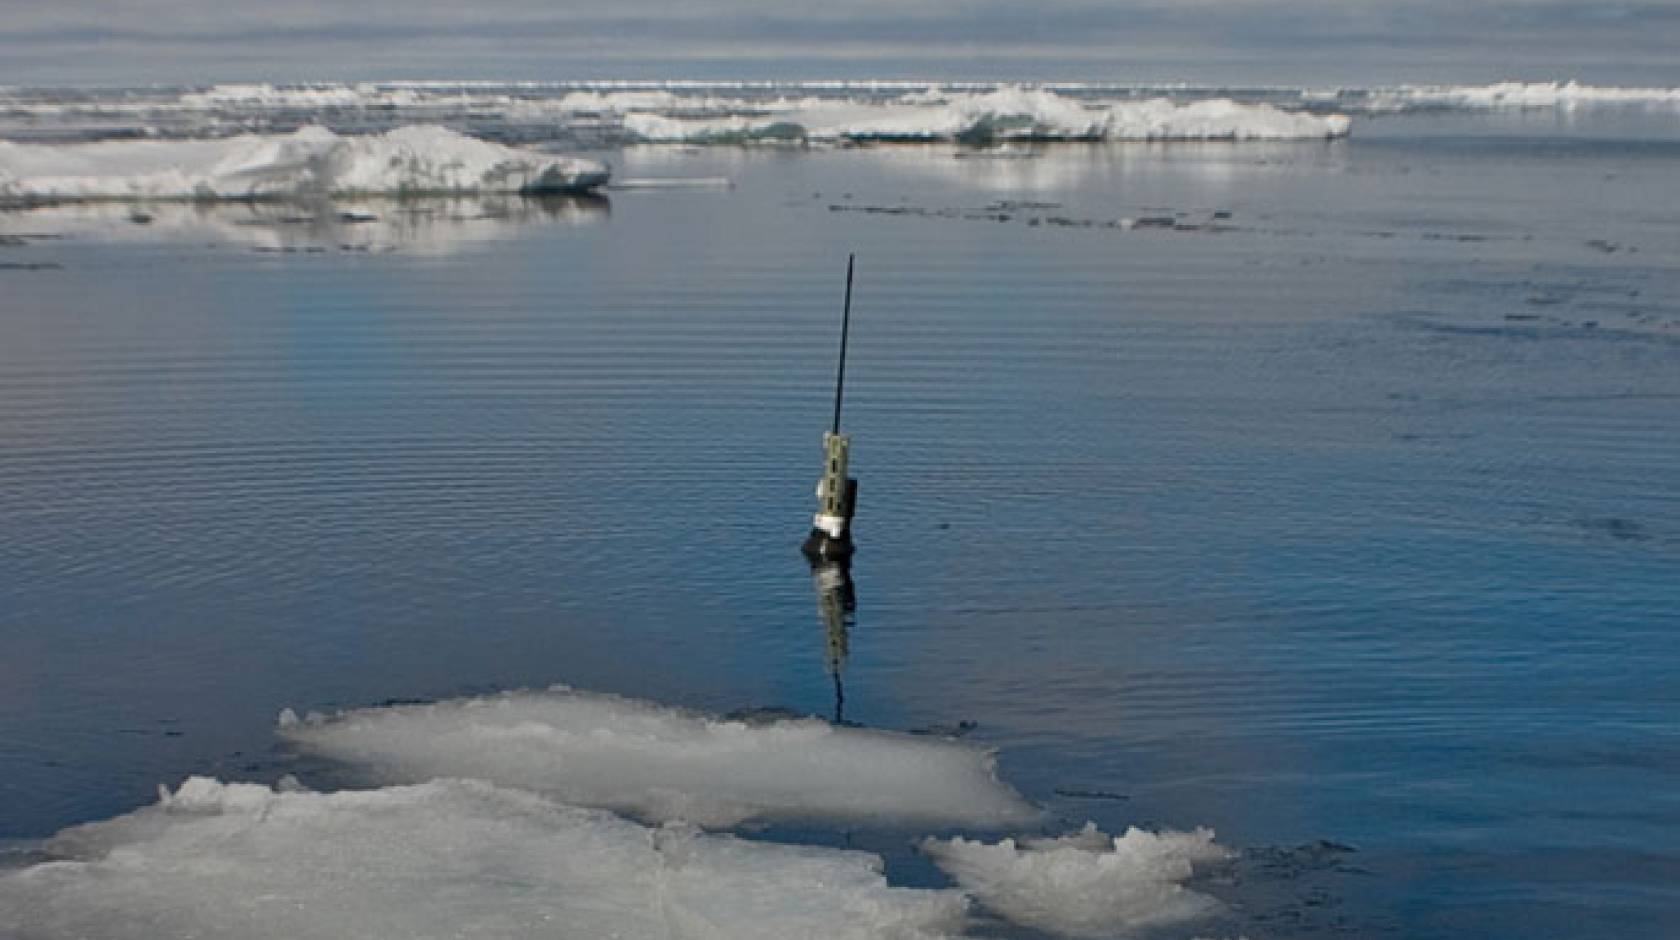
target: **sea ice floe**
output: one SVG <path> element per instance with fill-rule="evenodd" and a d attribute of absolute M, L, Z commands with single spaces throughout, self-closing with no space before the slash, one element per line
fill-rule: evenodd
<path fill-rule="evenodd" d="M 758 723 L 730 721 L 632 699 L 557 687 L 432 703 L 353 710 L 329 717 L 282 714 L 279 735 L 303 750 L 351 765 L 380 783 L 414 783 L 438 777 L 471 777 L 538 792 L 567 803 L 615 810 L 651 821 L 683 820 L 709 827 L 784 820 L 828 820 L 936 826 L 1002 827 L 1035 821 L 1040 814 L 996 776 L 993 756 L 987 751 L 955 740 L 835 726 L 815 718 Z"/>
<path fill-rule="evenodd" d="M 1503 82 L 1484 85 L 1424 85 L 1377 89 L 1369 93 L 1367 106 L 1372 110 L 1406 110 L 1421 107 L 1449 109 L 1571 109 L 1584 106 L 1603 105 L 1680 106 L 1680 88 L 1596 86 L 1570 82 Z"/>
<path fill-rule="evenodd" d="M 718 143 L 793 140 L 947 141 L 1052 140 L 1195 140 L 1308 139 L 1346 136 L 1351 122 L 1345 115 L 1286 111 L 1269 105 L 1210 99 L 1179 103 L 1166 98 L 1104 103 L 1086 102 L 1045 89 L 1011 86 L 985 92 L 919 92 L 884 101 L 808 97 L 774 102 L 758 112 L 715 117 L 690 117 L 641 110 L 624 116 L 624 128 L 633 138 L 654 142 L 703 142 Z"/>
<path fill-rule="evenodd" d="M 610 171 L 598 162 L 545 154 L 485 141 L 436 126 L 413 125 L 376 135 L 342 136 L 316 125 L 281 135 L 247 135 L 218 139 L 166 140 L 120 140 L 66 144 L 23 144 L 0 140 L 0 205 L 61 201 L 119 199 L 275 199 L 314 196 L 483 194 L 581 191 L 605 184 Z"/>
<path fill-rule="evenodd" d="M 607 146 L 640 141 L 711 143 L 994 140 L 1261 140 L 1334 138 L 1349 133 L 1348 113 L 1374 115 L 1420 110 L 1561 109 L 1638 105 L 1653 109 L 1680 107 L 1680 88 L 1592 86 L 1573 81 L 1306 88 L 1167 84 L 939 82 L 867 81 L 846 82 L 599 81 L 595 82 L 388 82 L 218 85 L 204 88 L 0 89 L 0 136 L 40 141 L 153 137 L 190 139 L 221 138 L 234 131 L 256 136 L 279 136 L 306 120 L 360 134 L 414 125 L 446 125 L 501 140 L 587 142 Z"/>
<path fill-rule="evenodd" d="M 183 93 L 178 99 L 180 106 L 187 109 L 236 108 L 249 110 L 270 109 L 304 110 L 317 108 L 398 107 L 415 104 L 422 100 L 420 95 L 409 89 L 364 82 L 353 84 L 325 83 L 279 86 L 267 83 L 226 83 Z"/>
<path fill-rule="evenodd" d="M 599 811 L 564 806 L 529 793 L 461 780 L 370 790 L 327 793 L 191 778 L 156 804 L 119 818 L 66 830 L 45 847 L 56 860 L 0 874 L 0 935 L 12 940 L 153 940 L 190 937 L 235 940 L 340 940 L 344 938 L 658 938 L 928 940 L 961 932 L 968 901 L 956 891 L 888 887 L 878 857 L 862 852 L 758 843 L 681 826 L 651 828 Z"/>
<path fill-rule="evenodd" d="M 1215 912 L 1219 903 L 1185 886 L 1197 865 L 1230 857 L 1205 830 L 1106 836 L 1093 825 L 1060 839 L 925 839 L 920 848 L 957 881 L 956 889 L 913 889 L 888 886 L 880 857 L 863 852 L 759 842 L 699 828 L 752 820 L 815 819 L 991 826 L 1039 821 L 1041 815 L 996 778 L 990 754 L 953 740 L 837 727 L 817 719 L 735 722 L 616 696 L 554 688 L 432 703 L 361 709 L 328 717 L 282 714 L 279 734 L 304 750 L 343 761 L 390 785 L 325 793 L 306 789 L 289 778 L 274 787 L 194 777 L 135 813 L 65 830 L 32 854 L 48 859 L 0 872 L 0 936 L 12 940 L 136 940 L 160 937 L 239 938 L 439 937 L 810 938 L 929 940 L 967 936 L 971 896 L 999 916 L 1032 929 L 1077 938 L 1121 936 Z"/>
<path fill-rule="evenodd" d="M 1154 833 L 1132 828 L 1123 835 L 1111 838 L 1089 823 L 1082 831 L 1055 839 L 1006 839 L 993 844 L 961 838 L 923 840 L 922 850 L 988 909 L 1017 924 L 1072 937 L 1110 937 L 1208 915 L 1221 907 L 1215 899 L 1183 886 L 1197 864 L 1229 859 L 1232 853 L 1215 843 L 1209 830 Z"/>

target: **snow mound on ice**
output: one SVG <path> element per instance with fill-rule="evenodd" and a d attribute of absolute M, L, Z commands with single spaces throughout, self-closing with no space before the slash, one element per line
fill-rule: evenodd
<path fill-rule="evenodd" d="M 282 135 L 247 135 L 215 140 L 121 141 L 53 145 L 0 142 L 0 203 L 13 203 L 113 199 L 272 199 L 315 196 L 572 192 L 602 185 L 608 180 L 608 168 L 597 162 L 536 153 L 473 138 L 437 126 L 413 125 L 370 136 L 340 136 L 318 126 Z"/>
<path fill-rule="evenodd" d="M 1287 111 L 1267 105 L 1212 99 L 1181 103 L 1164 98 L 1103 104 L 1087 103 L 1042 88 L 1007 87 L 983 93 L 915 92 L 887 101 L 863 101 L 812 97 L 777 102 L 760 113 L 712 117 L 684 117 L 642 112 L 626 113 L 623 127 L 635 138 L 652 142 L 736 143 L 811 140 L 944 141 L 1039 140 L 1104 141 L 1124 140 L 1307 139 L 1346 136 L 1350 119 L 1340 114 L 1321 115 Z"/>
<path fill-rule="evenodd" d="M 65 831 L 46 846 L 59 859 L 0 874 L 0 935 L 21 940 L 154 940 L 169 937 L 299 940 L 337 940 L 344 937 L 437 938 L 611 937 L 624 938 L 812 938 L 927 940 L 960 932 L 967 903 L 957 891 L 889 888 L 877 856 L 859 852 L 756 843 L 679 826 L 653 829 L 601 812 L 563 806 L 537 796 L 473 781 L 439 781 L 417 786 L 325 793 L 191 778 L 156 804 L 126 816 Z"/>
<path fill-rule="evenodd" d="M 1003 840 L 995 845 L 961 838 L 923 840 L 922 850 L 989 909 L 1017 924 L 1074 937 L 1106 937 L 1207 915 L 1219 909 L 1218 901 L 1182 886 L 1196 864 L 1228 859 L 1231 853 L 1214 843 L 1212 831 L 1150 833 L 1133 827 L 1120 837 L 1108 837 L 1089 822 L 1081 832 L 1055 839 Z"/>
<path fill-rule="evenodd" d="M 817 719 L 785 720 L 762 725 L 725 720 L 636 700 L 557 687 L 549 690 L 350 711 L 332 717 L 281 715 L 279 734 L 302 749 L 362 768 L 381 783 L 419 782 L 436 777 L 472 777 L 535 791 L 568 803 L 615 810 L 654 821 L 683 820 L 707 826 L 794 819 L 995 826 L 1027 822 L 1039 818 L 1036 811 L 996 776 L 992 754 L 954 740 L 839 727 Z"/>

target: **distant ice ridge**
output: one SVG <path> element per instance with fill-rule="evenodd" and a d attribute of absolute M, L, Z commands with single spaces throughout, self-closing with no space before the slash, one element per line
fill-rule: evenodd
<path fill-rule="evenodd" d="M 564 806 L 528 793 L 463 779 L 375 790 L 328 793 L 190 778 L 155 804 L 123 817 L 66 830 L 46 846 L 58 860 L 0 874 L 0 936 L 22 940 L 152 940 L 187 937 L 239 940 L 338 940 L 342 938 L 621 938 L 625 940 L 834 938 L 844 940 L 932 940 L 961 932 L 968 901 L 956 891 L 888 887 L 877 856 L 860 852 L 759 843 L 684 827 L 651 828 L 602 812 Z"/>
<path fill-rule="evenodd" d="M 1322 88 L 1271 86 L 1103 83 L 914 82 L 879 80 L 813 82 L 664 80 L 543 82 L 439 81 L 219 85 L 196 88 L 0 88 L 0 139 L 64 142 L 93 139 L 206 139 L 241 134 L 284 134 L 305 122 L 359 135 L 413 125 L 441 125 L 505 143 L 558 142 L 571 147 L 608 147 L 638 140 L 714 142 L 986 139 L 1036 136 L 1045 140 L 1310 139 L 1345 135 L 1350 130 L 1346 114 L 1378 116 L 1415 110 L 1470 110 L 1680 104 L 1680 89 L 1589 86 L 1574 82 Z"/>
<path fill-rule="evenodd" d="M 788 140 L 840 141 L 1055 140 L 1084 141 L 1145 140 L 1260 140 L 1332 138 L 1347 135 L 1351 121 L 1344 115 L 1287 111 L 1265 104 L 1247 104 L 1221 98 L 1179 103 L 1166 98 L 1106 103 L 1085 102 L 1041 88 L 1007 87 L 980 93 L 958 93 L 934 89 L 908 93 L 887 102 L 811 97 L 765 105 L 762 113 L 707 117 L 678 117 L 636 110 L 624 117 L 624 129 L 634 138 L 654 142 L 731 143 Z"/>
<path fill-rule="evenodd" d="M 568 803 L 619 811 L 650 821 L 681 820 L 707 826 L 729 826 L 744 822 L 809 819 L 998 827 L 1036 821 L 1040 814 L 997 777 L 991 753 L 954 740 L 834 726 L 818 719 L 786 720 L 763 724 L 724 720 L 631 699 L 559 687 L 434 703 L 354 710 L 329 717 L 282 714 L 279 735 L 305 750 L 366 769 L 378 783 L 409 783 L 440 777 L 472 777 L 538 792 Z"/>
<path fill-rule="evenodd" d="M 539 116 L 562 117 L 569 114 L 623 111 L 631 109 L 668 109 L 684 111 L 700 108 L 725 108 L 742 102 L 652 88 L 620 88 L 608 90 L 572 86 L 497 84 L 434 85 L 423 83 L 375 83 L 302 85 L 258 84 L 222 84 L 180 95 L 176 104 L 180 109 L 234 113 L 376 109 L 391 111 L 432 111 L 454 108 L 494 112 L 510 117 Z"/>
<path fill-rule="evenodd" d="M 1133 828 L 1120 837 L 1109 837 L 1089 822 L 1081 832 L 1055 839 L 1005 839 L 995 845 L 961 838 L 924 840 L 922 850 L 989 909 L 1015 923 L 1071 937 L 1108 937 L 1209 915 L 1221 907 L 1215 899 L 1183 887 L 1196 865 L 1226 860 L 1233 854 L 1214 843 L 1211 831 L 1152 833 Z"/>
<path fill-rule="evenodd" d="M 1592 105 L 1680 105 L 1680 88 L 1590 86 L 1571 81 L 1539 83 L 1506 82 L 1475 86 L 1407 86 L 1369 92 L 1368 106 L 1375 110 L 1406 110 L 1421 106 L 1470 109 L 1532 109 L 1573 108 Z"/>
<path fill-rule="evenodd" d="M 404 106 L 420 103 L 424 98 L 415 90 L 371 83 L 283 85 L 263 83 L 235 83 L 218 85 L 181 94 L 177 102 L 182 108 L 197 109 L 238 107 L 243 108 L 279 108 L 300 109 L 334 107 Z"/>
<path fill-rule="evenodd" d="M 608 181 L 609 169 L 597 162 L 549 155 L 484 141 L 435 126 L 407 126 L 374 136 L 341 136 L 313 125 L 285 135 L 246 135 L 214 140 L 116 141 L 75 144 L 24 144 L 0 141 L 0 204 L 82 200 L 275 199 L 305 196 L 331 196 L 575 192 L 599 186 Z"/>
<path fill-rule="evenodd" d="M 178 104 L 187 109 L 250 113 L 280 110 L 366 109 L 423 110 L 452 106 L 491 110 L 512 121 L 544 119 L 563 122 L 585 115 L 617 117 L 630 140 L 665 142 L 740 143 L 768 140 L 945 140 L 971 138 L 1062 140 L 1282 139 L 1345 136 L 1349 121 L 1342 115 L 1313 115 L 1215 97 L 1185 102 L 1161 96 L 1116 102 L 1074 97 L 1057 91 L 1091 94 L 1096 87 L 860 82 L 856 83 L 587 83 L 540 86 L 413 83 L 303 86 L 224 85 L 182 95 Z"/>

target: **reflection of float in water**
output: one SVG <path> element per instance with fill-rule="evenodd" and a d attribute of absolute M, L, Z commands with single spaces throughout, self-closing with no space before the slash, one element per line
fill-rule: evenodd
<path fill-rule="evenodd" d="M 833 559 L 812 565 L 812 575 L 817 594 L 819 612 L 825 629 L 826 639 L 826 665 L 834 686 L 834 708 L 833 721 L 838 724 L 844 721 L 843 669 L 848 656 L 850 631 L 855 624 L 856 600 L 855 584 L 851 576 L 849 559 Z"/>

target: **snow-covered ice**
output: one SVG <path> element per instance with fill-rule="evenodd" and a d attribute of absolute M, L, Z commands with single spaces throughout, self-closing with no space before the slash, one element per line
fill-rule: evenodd
<path fill-rule="evenodd" d="M 347 108 L 377 106 L 388 107 L 414 104 L 422 100 L 422 96 L 410 89 L 386 87 L 375 83 L 342 84 L 330 83 L 279 86 L 267 83 L 228 83 L 182 94 L 178 100 L 183 108 L 301 109 L 330 107 Z"/>
<path fill-rule="evenodd" d="M 1680 88 L 1594 86 L 1570 82 L 1503 82 L 1484 85 L 1455 85 L 1405 86 L 1371 91 L 1369 99 L 1374 110 L 1401 110 L 1423 106 L 1428 107 L 1478 110 L 1486 109 L 1569 109 L 1595 105 L 1680 105 Z"/>
<path fill-rule="evenodd" d="M 586 190 L 606 183 L 609 173 L 601 163 L 539 153 L 480 140 L 441 127 L 415 125 L 377 135 L 341 136 L 315 125 L 285 135 L 247 135 L 218 139 L 176 140 L 120 140 L 67 144 L 28 144 L 0 141 L 0 202 L 120 199 L 270 199 L 315 196 L 520 193 Z"/>
<path fill-rule="evenodd" d="M 643 141 L 719 143 L 791 140 L 943 141 L 948 140 L 1070 140 L 1074 141 L 1311 139 L 1346 136 L 1350 119 L 1340 114 L 1323 115 L 1283 110 L 1266 104 L 1247 104 L 1221 98 L 1181 103 L 1165 98 L 1093 104 L 1040 88 L 1006 87 L 982 93 L 923 91 L 907 93 L 894 100 L 874 101 L 810 97 L 766 105 L 762 112 L 721 117 L 684 117 L 638 110 L 623 117 L 626 132 Z"/>
<path fill-rule="evenodd" d="M 923 840 L 923 851 L 990 910 L 1018 924 L 1073 937 L 1109 937 L 1207 915 L 1220 909 L 1217 900 L 1183 886 L 1197 864 L 1226 860 L 1232 853 L 1214 843 L 1210 830 L 1154 833 L 1132 828 L 1120 837 L 1109 837 L 1089 822 L 1081 832 L 1055 839 L 1006 839 L 993 844 L 961 838 Z"/>
<path fill-rule="evenodd" d="M 1118 936 L 1215 912 L 1219 903 L 1184 886 L 1196 865 L 1229 857 L 1206 830 L 1105 836 L 1091 824 L 1071 836 L 986 842 L 960 837 L 924 840 L 920 847 L 958 883 L 950 889 L 893 887 L 877 855 L 834 848 L 777 844 L 704 831 L 703 825 L 776 818 L 877 819 L 899 823 L 996 825 L 1037 822 L 1043 817 L 995 777 L 989 753 L 951 740 L 836 727 L 815 719 L 751 723 L 721 720 L 637 700 L 560 688 L 354 711 L 330 717 L 282 714 L 279 733 L 301 748 L 348 762 L 389 781 L 376 787 L 317 793 L 288 778 L 273 787 L 193 777 L 132 814 L 67 829 L 41 846 L 44 861 L 0 871 L 0 935 L 10 940 L 150 940 L 157 937 L 268 938 L 566 937 L 917 940 L 969 936 L 972 900 L 1019 925 L 1071 937 Z"/>
<path fill-rule="evenodd" d="M 878 857 L 867 853 L 753 842 L 683 826 L 651 828 L 599 811 L 564 806 L 532 794 L 474 781 L 439 781 L 413 786 L 329 793 L 191 778 L 151 806 L 122 817 L 65 831 L 46 846 L 56 860 L 0 874 L 0 935 L 12 940 L 147 940 L 194 937 L 210 940 L 341 940 L 347 938 L 656 938 L 927 940 L 960 932 L 968 902 L 956 891 L 888 887 Z"/>
<path fill-rule="evenodd" d="M 418 782 L 438 777 L 473 777 L 535 791 L 568 803 L 611 809 L 652 821 L 683 820 L 711 827 L 780 820 L 833 820 L 903 824 L 1000 827 L 1033 822 L 1040 814 L 997 777 L 991 753 L 956 740 L 835 726 L 818 719 L 783 720 L 765 724 L 730 721 L 632 699 L 559 687 L 432 703 L 354 710 L 330 717 L 282 715 L 279 734 L 302 749 L 355 766 L 380 783 Z"/>
<path fill-rule="evenodd" d="M 506 142 L 552 141 L 567 147 L 609 147 L 638 141 L 712 143 L 993 140 L 1268 140 L 1336 138 L 1350 133 L 1348 113 L 1375 116 L 1419 110 L 1572 109 L 1623 106 L 1680 106 L 1680 88 L 1593 86 L 1574 81 L 1497 83 L 1484 85 L 1419 84 L 1369 87 L 1203 86 L 1176 84 L 863 81 L 842 82 L 716 82 L 694 81 L 254 83 L 179 89 L 152 87 L 90 89 L 0 88 L 0 139 L 65 142 L 93 139 L 224 139 L 231 135 L 280 136 L 307 122 L 360 135 L 435 124 Z"/>

